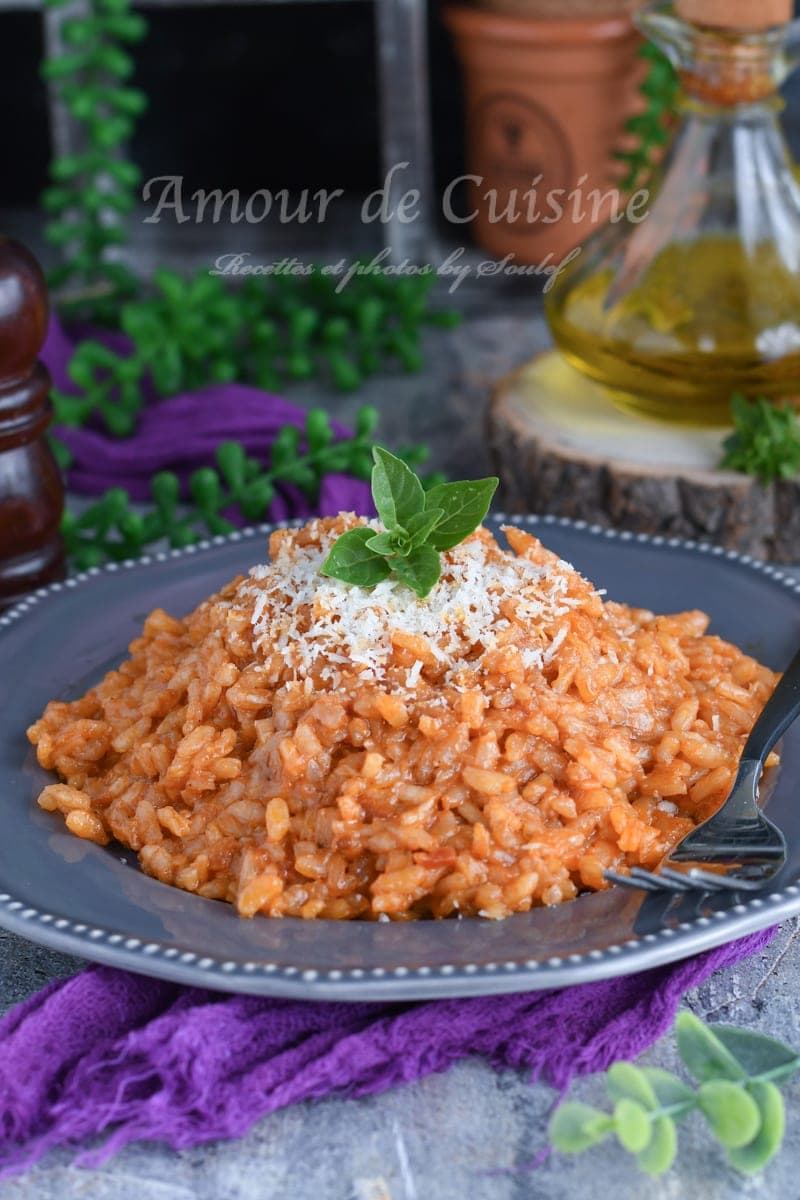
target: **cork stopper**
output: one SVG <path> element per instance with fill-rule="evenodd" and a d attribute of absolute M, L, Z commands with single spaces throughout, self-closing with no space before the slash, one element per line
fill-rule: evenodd
<path fill-rule="evenodd" d="M 793 0 L 676 0 L 675 9 L 678 16 L 689 23 L 731 30 L 735 32 L 757 32 L 789 23 L 793 17 Z"/>

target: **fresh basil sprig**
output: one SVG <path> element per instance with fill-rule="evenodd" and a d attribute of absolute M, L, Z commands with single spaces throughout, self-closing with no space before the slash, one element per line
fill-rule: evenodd
<path fill-rule="evenodd" d="M 687 1069 L 699 1085 L 696 1089 L 668 1071 L 617 1061 L 606 1074 L 606 1089 L 615 1106 L 611 1114 L 576 1101 L 560 1105 L 552 1119 L 549 1130 L 552 1147 L 564 1153 L 579 1153 L 596 1145 L 613 1132 L 624 1149 L 633 1154 L 641 1170 L 657 1176 L 670 1168 L 677 1154 L 676 1122 L 694 1111 L 701 1111 L 712 1132 L 726 1150 L 729 1163 L 740 1172 L 751 1173 L 761 1170 L 779 1150 L 784 1133 L 785 1115 L 783 1099 L 777 1085 L 800 1068 L 800 1055 L 782 1043 L 759 1033 L 723 1025 L 708 1026 L 688 1011 L 679 1013 L 675 1027 L 678 1051 Z"/>
<path fill-rule="evenodd" d="M 372 587 L 393 575 L 424 599 L 439 580 L 441 573 L 440 554 L 462 542 L 481 524 L 487 513 L 499 481 L 494 476 L 481 480 L 437 484 L 426 492 L 420 480 L 407 464 L 383 448 L 376 446 L 373 450 L 374 465 L 371 480 L 373 500 L 384 529 L 379 532 L 364 526 L 348 531 L 335 541 L 321 569 L 322 574 L 361 587 Z"/>

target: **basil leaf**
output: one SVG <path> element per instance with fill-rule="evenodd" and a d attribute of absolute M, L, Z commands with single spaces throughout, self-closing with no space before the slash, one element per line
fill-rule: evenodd
<path fill-rule="evenodd" d="M 746 1073 L 740 1064 L 711 1029 L 690 1012 L 682 1011 L 677 1015 L 675 1026 L 677 1044 L 680 1055 L 687 1068 L 696 1079 L 702 1082 L 718 1079 L 741 1081 L 746 1078 Z"/>
<path fill-rule="evenodd" d="M 733 1056 L 748 1076 L 755 1076 L 769 1074 L 772 1079 L 785 1078 L 797 1071 L 800 1066 L 800 1058 L 794 1050 L 775 1039 L 759 1033 L 736 1027 L 721 1025 L 711 1025 L 712 1032 Z"/>
<path fill-rule="evenodd" d="M 320 570 L 322 575 L 332 577 L 357 586 L 366 587 L 373 586 L 385 579 L 391 574 L 391 569 L 385 558 L 368 548 L 366 544 L 374 535 L 374 531 L 367 527 L 359 527 L 346 532 L 336 540 Z"/>
<path fill-rule="evenodd" d="M 393 560 L 392 565 L 396 576 L 416 593 L 420 599 L 424 599 L 438 582 L 441 572 L 441 565 L 439 554 L 429 545 L 423 545 L 412 550 L 407 557 Z"/>
<path fill-rule="evenodd" d="M 716 1137 L 725 1147 L 740 1148 L 751 1142 L 757 1135 L 761 1126 L 761 1114 L 756 1101 L 740 1084 L 724 1079 L 714 1079 L 703 1084 L 698 1091 L 698 1103 Z"/>
<path fill-rule="evenodd" d="M 748 1091 L 758 1106 L 761 1118 L 761 1127 L 755 1138 L 747 1145 L 728 1149 L 728 1160 L 735 1169 L 745 1173 L 751 1173 L 761 1170 L 777 1152 L 783 1139 L 785 1124 L 785 1110 L 783 1098 L 777 1087 L 772 1082 L 754 1081 L 748 1085 Z"/>
<path fill-rule="evenodd" d="M 444 515 L 429 536 L 429 544 L 439 551 L 445 551 L 459 544 L 481 524 L 488 511 L 499 481 L 495 476 L 481 480 L 439 484 L 426 493 L 426 508 L 430 510 L 439 508 L 444 510 Z"/>
<path fill-rule="evenodd" d="M 399 552 L 397 548 L 398 543 L 396 534 L 393 532 L 383 531 L 372 536 L 365 544 L 367 548 L 380 555 L 388 557 L 392 556 Z"/>
<path fill-rule="evenodd" d="M 444 509 L 432 508 L 420 513 L 416 514 L 408 521 L 407 532 L 409 534 L 411 549 L 426 543 L 429 539 L 431 533 L 444 515 Z"/>
<path fill-rule="evenodd" d="M 568 1102 L 561 1105 L 555 1113 L 550 1123 L 548 1134 L 552 1146 L 563 1153 L 579 1153 L 597 1144 L 605 1138 L 613 1127 L 613 1119 L 603 1112 L 580 1102 Z"/>
<path fill-rule="evenodd" d="M 424 489 L 416 474 L 400 459 L 381 447 L 375 446 L 373 450 L 374 465 L 371 479 L 372 495 L 378 515 L 387 531 L 391 532 L 397 525 L 407 526 L 411 518 L 425 509 L 426 505 Z"/>

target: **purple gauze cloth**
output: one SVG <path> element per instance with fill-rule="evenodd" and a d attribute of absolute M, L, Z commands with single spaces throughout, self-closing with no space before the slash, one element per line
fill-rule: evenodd
<path fill-rule="evenodd" d="M 463 1057 L 480 1056 L 497 1068 L 521 1068 L 561 1089 L 574 1077 L 607 1067 L 614 1059 L 637 1056 L 670 1027 L 683 994 L 720 968 L 734 964 L 768 944 L 770 930 L 684 962 L 635 975 L 565 990 L 413 1004 L 322 1003 L 233 996 L 179 986 L 104 967 L 91 967 L 67 981 L 55 982 L 0 1020 L 0 1174 L 10 1174 L 38 1160 L 48 1149 L 106 1135 L 101 1146 L 76 1160 L 85 1164 L 100 1162 L 132 1140 L 161 1140 L 178 1150 L 215 1139 L 240 1137 L 262 1116 L 293 1103 L 328 1096 L 364 1096 L 444 1070 Z M 59 430 L 77 459 L 71 485 L 94 494 L 114 484 L 143 499 L 149 474 L 166 466 L 184 473 L 211 460 L 214 445 L 222 438 L 239 437 L 251 452 L 263 455 L 280 424 L 302 422 L 302 413 L 288 402 L 250 388 L 227 384 L 147 406 L 135 438 L 120 442 L 90 430 Z M 347 477 L 330 477 L 323 485 L 318 511 L 368 510 L 368 487 Z M 70 390 L 66 367 L 73 345 L 54 321 L 44 355 L 57 386 Z M 289 490 L 270 516 L 308 515 L 308 505 Z"/>
<path fill-rule="evenodd" d="M 684 993 L 713 973 L 763 949 L 775 931 L 767 930 L 685 961 L 632 975 L 563 990 L 405 1004 L 316 1002 L 227 995 L 173 984 L 103 967 L 91 967 L 70 980 L 53 983 L 0 1020 L 0 1176 L 24 1169 L 52 1148 L 106 1135 L 100 1147 L 79 1155 L 78 1165 L 96 1165 L 133 1140 L 163 1141 L 175 1150 L 244 1135 L 259 1118 L 294 1103 L 326 1097 L 363 1097 L 445 1070 L 460 1059 L 479 1055 L 497 1069 L 518 1068 L 563 1090 L 574 1077 L 607 1068 L 615 1059 L 636 1057 L 670 1028 Z"/>
<path fill-rule="evenodd" d="M 224 439 L 241 441 L 248 453 L 265 462 L 277 430 L 288 424 L 303 430 L 305 411 L 281 397 L 242 384 L 215 384 L 161 401 L 145 388 L 148 399 L 133 437 L 116 439 L 97 429 L 56 426 L 54 430 L 73 455 L 74 462 L 68 473 L 68 485 L 77 492 L 98 496 L 111 486 L 125 488 L 134 500 L 148 499 L 151 475 L 166 468 L 177 473 L 185 490 L 189 474 L 199 466 L 214 465 L 214 450 Z M 323 479 L 317 505 L 313 507 L 297 487 L 282 483 L 265 519 L 276 521 L 290 517 L 331 516 L 341 511 L 374 512 L 368 483 L 346 475 L 330 474 Z M 56 387 L 68 393 L 77 391 L 66 370 L 76 344 L 52 315 L 42 356 Z M 123 336 L 92 330 L 92 335 L 123 354 L 127 344 Z M 349 431 L 333 422 L 333 429 L 340 438 Z"/>

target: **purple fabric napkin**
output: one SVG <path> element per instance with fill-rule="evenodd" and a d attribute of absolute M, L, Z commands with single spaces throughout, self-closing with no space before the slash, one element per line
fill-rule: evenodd
<path fill-rule="evenodd" d="M 54 983 L 0 1020 L 0 1175 L 29 1166 L 50 1148 L 104 1136 L 101 1148 L 80 1155 L 79 1162 L 95 1164 L 133 1140 L 160 1140 L 179 1150 L 213 1139 L 240 1137 L 261 1117 L 281 1107 L 326 1096 L 364 1096 L 444 1070 L 460 1059 L 477 1054 L 499 1069 L 518 1068 L 563 1089 L 574 1076 L 605 1068 L 617 1058 L 636 1056 L 669 1028 L 684 993 L 720 969 L 762 949 L 772 934 L 769 930 L 684 962 L 643 973 L 562 991 L 402 1005 L 304 1002 L 232 996 L 170 984 L 107 968 L 91 967 L 70 980 Z M 212 387 L 147 406 L 138 433 L 123 443 L 92 430 L 59 432 L 76 456 L 71 485 L 93 493 L 118 484 L 142 498 L 150 472 L 167 466 L 185 472 L 210 461 L 215 443 L 224 438 L 240 438 L 252 452 L 263 456 L 280 424 L 302 422 L 302 412 L 280 398 L 237 385 Z M 370 510 L 367 485 L 342 477 L 330 477 L 323 486 L 319 511 Z M 58 386 L 70 388 L 66 367 L 73 344 L 54 321 L 44 356 Z M 308 514 L 308 503 L 289 489 L 272 512 L 273 517 Z"/>
<path fill-rule="evenodd" d="M 670 1028 L 684 992 L 704 981 L 710 974 L 764 948 L 775 931 L 765 931 L 678 964 L 567 990 L 409 1004 L 326 1003 L 234 996 L 183 987 L 103 967 L 91 967 L 72 979 L 52 984 L 0 1020 L 0 1176 L 30 1166 L 50 1148 L 104 1135 L 101 1146 L 77 1157 L 78 1164 L 96 1165 L 133 1140 L 154 1140 L 182 1150 L 210 1140 L 242 1137 L 260 1117 L 297 1102 L 331 1096 L 366 1096 L 443 1071 L 462 1058 L 479 1055 L 497 1069 L 517 1068 L 562 1090 L 576 1076 L 607 1068 L 615 1059 L 636 1057 Z"/>
<path fill-rule="evenodd" d="M 151 475 L 168 468 L 178 474 L 185 488 L 190 473 L 199 466 L 213 465 L 215 447 L 224 440 L 239 440 L 253 457 L 265 462 L 276 432 L 286 424 L 302 429 L 306 418 L 304 410 L 280 397 L 242 384 L 213 384 L 192 393 L 158 401 L 151 393 L 134 436 L 123 439 L 114 438 L 96 428 L 73 429 L 58 425 L 55 431 L 75 458 L 67 479 L 73 491 L 97 496 L 113 485 L 125 488 L 134 500 L 147 500 Z M 298 488 L 282 483 L 266 519 L 336 515 L 339 511 L 374 512 L 369 485 L 348 475 L 331 474 L 322 481 L 318 503 L 314 508 Z M 52 317 L 42 356 L 58 389 L 73 393 L 77 390 L 66 371 L 76 343 L 65 331 L 56 317 Z M 93 331 L 93 335 L 123 354 L 127 339 L 111 333 Z M 348 433 L 344 426 L 333 422 L 333 428 L 340 438 Z"/>

